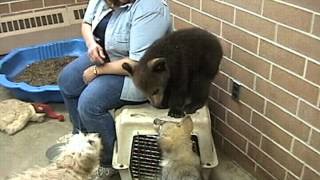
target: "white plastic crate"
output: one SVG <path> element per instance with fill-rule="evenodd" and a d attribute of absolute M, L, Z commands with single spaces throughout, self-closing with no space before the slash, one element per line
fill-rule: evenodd
<path fill-rule="evenodd" d="M 161 168 L 159 165 L 161 159 L 161 155 L 157 143 L 158 134 L 154 124 L 154 119 L 171 120 L 177 121 L 178 120 L 167 116 L 168 110 L 166 109 L 157 109 L 148 104 L 142 104 L 144 105 L 130 106 L 125 106 L 115 112 L 116 129 L 117 135 L 117 140 L 114 147 L 113 168 L 118 169 L 122 180 L 140 179 L 159 179 Z M 195 150 L 199 152 L 204 177 L 207 179 L 211 170 L 218 164 L 218 161 L 211 131 L 211 123 L 209 109 L 206 106 L 196 111 L 197 112 L 191 115 L 193 121 L 194 127 L 192 134 L 192 139 L 194 143 Z"/>

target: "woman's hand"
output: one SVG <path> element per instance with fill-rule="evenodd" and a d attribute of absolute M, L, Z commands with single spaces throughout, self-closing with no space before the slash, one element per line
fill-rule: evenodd
<path fill-rule="evenodd" d="M 90 58 L 91 61 L 95 64 L 100 65 L 105 63 L 105 61 L 104 61 L 106 57 L 105 56 L 103 49 L 100 45 L 95 42 L 94 42 L 88 46 L 88 54 Z"/>
<path fill-rule="evenodd" d="M 83 73 L 83 81 L 87 84 L 89 84 L 92 80 L 98 76 L 98 73 L 95 65 L 93 66 L 91 66 L 86 69 Z"/>

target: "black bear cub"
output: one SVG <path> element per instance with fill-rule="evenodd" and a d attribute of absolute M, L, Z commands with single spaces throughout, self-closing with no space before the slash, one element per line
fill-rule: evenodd
<path fill-rule="evenodd" d="M 222 47 L 218 39 L 212 34 L 204 30 L 197 28 L 190 28 L 176 31 L 154 42 L 146 52 L 139 62 L 134 65 L 123 63 L 122 66 L 131 76 L 135 85 L 140 89 L 149 100 L 152 105 L 159 108 L 169 108 L 168 116 L 178 118 L 183 117 L 185 113 L 189 114 L 204 106 L 209 94 L 210 83 L 214 78 L 218 71 L 220 62 L 223 55 Z"/>

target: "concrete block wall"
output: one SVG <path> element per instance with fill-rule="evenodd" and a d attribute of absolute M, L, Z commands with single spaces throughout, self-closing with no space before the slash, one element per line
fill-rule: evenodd
<path fill-rule="evenodd" d="M 230 156 L 239 164 L 259 179 L 299 180 L 313 180 L 320 179 L 320 27 L 320 2 L 309 0 L 304 1 L 292 0 L 170 0 L 169 4 L 172 10 L 173 21 L 176 28 L 200 27 L 206 29 L 219 37 L 223 45 L 225 54 L 221 66 L 221 70 L 212 85 L 209 103 L 214 123 L 214 136 L 216 145 Z M 231 88 L 234 81 L 242 83 L 239 101 L 231 99 Z"/>

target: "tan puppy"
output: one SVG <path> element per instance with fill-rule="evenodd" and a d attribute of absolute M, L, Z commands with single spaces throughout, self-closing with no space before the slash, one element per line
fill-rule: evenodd
<path fill-rule="evenodd" d="M 202 178 L 200 170 L 200 159 L 198 155 L 192 150 L 192 146 L 191 133 L 193 129 L 193 123 L 191 117 L 187 116 L 180 122 L 168 122 L 168 121 L 161 123 L 159 130 L 159 134 L 160 134 L 158 142 L 161 150 L 163 159 L 161 163 L 162 169 L 162 180 L 201 180 Z"/>
<path fill-rule="evenodd" d="M 102 149 L 101 140 L 97 134 L 92 133 L 85 135 L 81 133 L 72 136 L 67 144 L 62 148 L 62 152 L 57 159 L 57 160 L 46 167 L 37 167 L 26 171 L 10 179 L 12 180 L 87 180 L 88 178 L 98 166 L 100 159 L 100 154 Z"/>
<path fill-rule="evenodd" d="M 0 131 L 4 131 L 8 133 L 10 135 L 12 135 L 24 128 L 27 124 L 29 122 L 40 122 L 44 121 L 44 119 L 45 113 L 37 113 L 31 103 L 24 102 L 17 99 L 8 99 L 0 102 Z"/>

